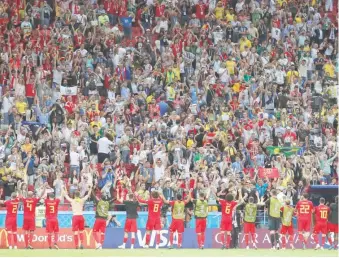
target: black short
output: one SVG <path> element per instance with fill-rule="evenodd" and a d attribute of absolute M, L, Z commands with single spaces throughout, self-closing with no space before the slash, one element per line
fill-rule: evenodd
<path fill-rule="evenodd" d="M 275 218 L 271 217 L 269 218 L 268 219 L 268 226 L 269 230 L 275 231 L 279 230 L 280 225 L 281 221 L 281 219 L 279 218 Z"/>
<path fill-rule="evenodd" d="M 105 159 L 109 159 L 109 154 L 103 153 L 98 153 L 98 163 L 103 163 Z"/>

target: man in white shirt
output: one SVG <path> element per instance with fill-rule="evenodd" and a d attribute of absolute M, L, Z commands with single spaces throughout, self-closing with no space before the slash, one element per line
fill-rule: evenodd
<path fill-rule="evenodd" d="M 154 178 L 155 182 L 157 182 L 161 179 L 164 178 L 165 174 L 165 166 L 162 161 L 161 158 L 158 158 L 156 161 L 154 168 Z"/>
<path fill-rule="evenodd" d="M 114 144 L 110 139 L 109 141 L 108 137 L 111 137 L 107 134 L 104 135 L 106 136 L 98 140 L 98 163 L 103 163 L 105 159 L 107 159 L 109 158 L 110 148 Z"/>
<path fill-rule="evenodd" d="M 9 122 L 8 116 L 9 110 L 11 110 L 13 105 L 14 99 L 14 97 L 12 97 L 8 94 L 5 94 L 2 99 L 2 108 L 1 112 L 3 116 L 3 122 L 6 126 Z"/>
<path fill-rule="evenodd" d="M 75 170 L 77 174 L 77 176 L 79 176 L 80 170 L 80 155 L 77 151 L 75 146 L 72 146 L 70 152 L 70 171 L 71 173 Z"/>
<path fill-rule="evenodd" d="M 281 31 L 280 29 L 276 27 L 272 27 L 271 33 L 272 37 L 272 38 L 276 40 L 276 42 L 279 42 L 281 39 Z"/>
<path fill-rule="evenodd" d="M 53 87 L 56 87 L 56 85 L 61 85 L 62 82 L 63 72 L 61 69 L 62 68 L 58 65 L 54 71 L 53 69 Z"/>
<path fill-rule="evenodd" d="M 285 82 L 286 72 L 282 70 L 281 66 L 279 65 L 278 64 L 277 69 L 275 72 L 275 81 L 279 86 L 283 86 Z"/>

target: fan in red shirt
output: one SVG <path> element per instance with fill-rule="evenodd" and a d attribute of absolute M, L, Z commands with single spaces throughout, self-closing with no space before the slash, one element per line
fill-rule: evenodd
<path fill-rule="evenodd" d="M 221 212 L 222 216 L 220 224 L 221 237 L 221 241 L 223 245 L 221 249 L 226 249 L 230 248 L 231 238 L 231 234 L 233 225 L 233 221 L 232 216 L 233 216 L 233 212 L 236 208 L 238 206 L 242 204 L 242 201 L 238 202 L 233 200 L 235 199 L 234 198 L 233 194 L 227 194 L 225 200 L 220 198 L 216 197 L 216 199 L 219 203 L 221 206 Z M 241 191 L 239 191 L 240 196 L 240 200 L 242 200 L 241 193 Z"/>
<path fill-rule="evenodd" d="M 55 199 L 55 197 L 54 193 L 50 193 L 49 195 L 48 193 L 48 199 L 45 200 L 45 204 L 46 210 L 45 214 L 46 220 L 46 231 L 48 235 L 47 238 L 50 250 L 52 247 L 52 233 L 54 233 L 54 247 L 55 249 L 59 249 L 57 244 L 58 238 L 59 229 L 58 216 L 58 208 L 60 201 L 59 199 Z"/>
<path fill-rule="evenodd" d="M 295 208 L 296 208 L 298 221 L 298 227 L 299 239 L 303 244 L 303 249 L 305 249 L 308 238 L 310 234 L 311 222 L 313 206 L 312 202 L 307 200 L 308 196 L 309 195 L 305 193 L 297 204 Z"/>
<path fill-rule="evenodd" d="M 10 200 L 4 201 L 0 201 L 0 204 L 2 204 L 6 206 L 7 213 L 5 223 L 5 227 L 8 237 L 7 236 L 8 241 L 9 249 L 13 249 L 11 248 L 17 249 L 17 213 L 19 204 L 19 200 L 16 193 L 12 193 L 11 198 Z"/>
<path fill-rule="evenodd" d="M 328 232 L 328 219 L 329 211 L 330 211 L 329 207 L 325 205 L 325 199 L 321 197 L 319 201 L 320 205 L 314 208 L 315 220 L 315 226 L 313 230 L 313 237 L 316 244 L 315 250 L 319 250 L 317 249 L 323 249 L 324 243 L 325 245 L 326 236 Z M 322 233 L 322 242 L 320 247 L 319 242 L 318 235 L 320 233 Z"/>
<path fill-rule="evenodd" d="M 25 245 L 26 249 L 34 249 L 31 245 L 33 237 L 34 232 L 36 228 L 35 223 L 35 214 L 36 206 L 40 199 L 38 198 L 33 197 L 33 192 L 29 191 L 27 195 L 27 198 L 22 198 L 21 201 L 23 202 L 24 210 L 23 229 L 25 232 L 24 238 L 25 240 Z"/>
<path fill-rule="evenodd" d="M 201 20 L 205 19 L 205 15 L 207 10 L 208 10 L 208 6 L 205 4 L 204 4 L 202 0 L 199 0 L 199 2 L 195 7 L 196 12 L 195 12 L 197 19 Z"/>
<path fill-rule="evenodd" d="M 153 191 L 151 194 L 151 198 L 148 200 L 144 200 L 140 198 L 140 197 L 136 195 L 137 199 L 140 203 L 143 203 L 148 205 L 148 218 L 146 226 L 146 243 L 143 248 L 149 248 L 150 239 L 151 233 L 154 229 L 156 232 L 156 247 L 154 248 L 158 249 L 159 248 L 160 240 L 161 220 L 161 210 L 163 203 L 163 199 L 162 199 L 157 191 Z"/>

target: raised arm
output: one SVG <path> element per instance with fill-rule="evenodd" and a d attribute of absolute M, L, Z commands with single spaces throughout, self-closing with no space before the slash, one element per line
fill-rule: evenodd
<path fill-rule="evenodd" d="M 69 201 L 70 203 L 74 200 L 73 199 L 69 197 L 66 187 L 65 189 L 65 186 L 62 190 L 62 192 L 67 201 Z"/>
<path fill-rule="evenodd" d="M 137 199 L 139 203 L 148 204 L 148 201 L 141 198 L 140 197 L 136 192 L 134 194 Z"/>
<path fill-rule="evenodd" d="M 81 199 L 83 202 L 86 202 L 87 200 L 90 196 L 92 192 L 92 188 L 90 185 L 88 192 L 86 196 Z"/>
<path fill-rule="evenodd" d="M 162 195 L 164 194 L 160 194 L 160 198 L 162 199 L 165 204 L 170 204 L 170 201 L 166 200 L 164 196 Z"/>

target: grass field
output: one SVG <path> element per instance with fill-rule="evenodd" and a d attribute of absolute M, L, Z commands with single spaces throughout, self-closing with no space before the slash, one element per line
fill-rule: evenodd
<path fill-rule="evenodd" d="M 271 256 L 280 257 L 338 257 L 338 251 L 320 250 L 279 250 L 275 251 L 266 249 L 250 250 L 239 249 L 235 250 L 206 249 L 202 250 L 192 249 L 169 250 L 165 249 L 157 249 L 159 250 L 151 249 L 136 249 L 132 250 L 128 249 L 124 250 L 116 249 L 95 250 L 91 249 L 83 250 L 65 250 L 67 249 L 59 250 L 6 250 L 2 249 L 0 252 L 0 257 L 169 257 L 173 256 L 178 257 L 233 257 L 267 257 Z"/>

